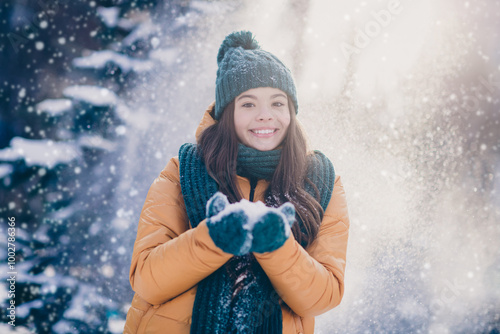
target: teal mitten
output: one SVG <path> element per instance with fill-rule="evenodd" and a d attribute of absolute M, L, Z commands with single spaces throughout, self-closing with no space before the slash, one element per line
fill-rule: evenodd
<path fill-rule="evenodd" d="M 289 202 L 282 205 L 278 208 L 272 208 L 266 207 L 266 212 L 258 218 L 253 226 L 252 233 L 253 239 L 250 251 L 259 253 L 270 252 L 279 248 L 283 245 L 290 235 L 291 231 L 291 227 L 295 221 L 295 209 L 292 203 Z"/>
<path fill-rule="evenodd" d="M 251 202 L 245 199 L 233 204 L 229 204 L 226 196 L 219 191 L 211 197 L 207 203 L 207 225 L 209 229 L 209 233 L 215 244 L 225 252 L 237 255 L 242 255 L 252 252 L 263 253 L 275 250 L 282 246 L 289 236 L 291 231 L 291 227 L 295 221 L 295 210 L 293 204 L 289 203 L 284 204 L 278 208 L 273 208 L 265 206 L 263 202 Z"/>
<path fill-rule="evenodd" d="M 243 255 L 249 252 L 252 242 L 251 232 L 249 228 L 249 218 L 245 211 L 245 206 L 241 202 L 232 204 L 229 204 L 226 196 L 219 191 L 211 197 L 207 203 L 207 225 L 209 229 L 209 233 L 216 246 L 220 248 L 225 252 L 237 255 Z"/>

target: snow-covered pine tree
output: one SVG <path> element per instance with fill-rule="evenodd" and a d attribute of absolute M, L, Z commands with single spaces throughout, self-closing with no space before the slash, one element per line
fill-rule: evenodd
<path fill-rule="evenodd" d="M 126 130 L 126 115 L 130 112 L 120 96 L 131 82 L 154 67 L 147 54 L 158 28 L 148 14 L 168 11 L 173 16 L 184 13 L 188 2 L 169 3 L 159 10 L 157 1 L 125 1 L 111 7 L 111 1 L 95 1 L 75 6 L 66 1 L 54 2 L 50 7 L 39 9 L 34 2 L 21 4 L 11 1 L 6 3 L 0 15 L 11 21 L 16 12 L 35 13 L 47 18 L 48 32 L 34 24 L 45 25 L 39 21 L 33 22 L 37 42 L 34 47 L 29 35 L 24 29 L 12 31 L 10 38 L 18 38 L 17 53 L 11 52 L 12 58 L 21 55 L 31 61 L 39 57 L 23 51 L 30 48 L 50 51 L 54 38 L 53 26 L 66 24 L 66 31 L 75 30 L 70 36 L 59 37 L 59 43 L 80 38 L 81 57 L 74 58 L 74 49 L 61 47 L 66 71 L 54 82 L 55 69 L 41 65 L 35 73 L 48 74 L 39 78 L 42 83 L 38 88 L 55 98 L 43 98 L 39 103 L 19 102 L 2 106 L 2 126 L 7 129 L 11 123 L 15 128 L 2 134 L 9 145 L 0 150 L 0 196 L 2 216 L 2 230 L 6 225 L 5 217 L 16 217 L 16 326 L 40 333 L 121 333 L 126 310 L 123 301 L 129 302 L 131 294 L 125 294 L 122 301 L 109 298 L 116 295 L 115 272 L 130 264 L 113 258 L 127 259 L 126 250 L 114 235 L 121 221 L 110 203 L 113 199 L 120 168 L 115 164 L 123 153 L 121 139 Z M 5 112 L 12 104 L 17 106 L 18 114 Z M 49 81 L 54 88 L 51 94 L 42 82 Z M 3 48 L 12 50 L 13 46 L 3 44 Z M 2 304 L 2 315 L 5 319 L 5 308 Z M 98 17 L 100 22 L 88 22 Z M 2 90 L 5 94 L 13 92 Z"/>

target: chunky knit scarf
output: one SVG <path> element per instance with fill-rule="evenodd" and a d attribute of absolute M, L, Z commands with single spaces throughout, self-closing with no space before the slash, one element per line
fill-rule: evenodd
<path fill-rule="evenodd" d="M 282 317 L 280 300 L 271 283 L 252 253 L 241 256 L 233 256 L 226 264 L 198 283 L 193 309 L 191 329 L 191 334 L 217 334 L 236 333 L 267 334 L 282 333 Z M 186 143 L 179 149 L 180 181 L 187 213 L 193 229 L 206 217 L 206 204 L 209 199 L 219 189 L 216 181 L 209 176 L 195 144 Z M 281 157 L 281 150 L 261 151 L 239 144 L 237 163 L 237 174 L 250 177 L 270 180 Z M 325 210 L 330 200 L 335 177 L 334 169 L 329 159 L 319 151 L 315 151 L 315 155 L 310 158 L 308 166 L 308 177 L 316 186 L 320 192 L 321 206 Z M 314 196 L 313 187 L 306 183 L 305 189 Z M 234 286 L 236 277 L 240 280 L 237 285 L 244 287 L 235 291 Z"/>

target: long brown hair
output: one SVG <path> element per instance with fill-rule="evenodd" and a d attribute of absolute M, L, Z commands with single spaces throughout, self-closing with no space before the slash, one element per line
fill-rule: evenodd
<path fill-rule="evenodd" d="M 285 137 L 282 143 L 282 151 L 280 160 L 264 196 L 266 205 L 276 207 L 286 202 L 290 202 L 294 205 L 302 223 L 293 225 L 292 229 L 295 239 L 306 247 L 316 238 L 324 212 L 319 202 L 319 192 L 315 185 L 307 178 L 307 148 L 305 135 L 296 118 L 293 102 L 288 96 L 288 103 L 290 114 L 290 123 Z M 236 177 L 236 169 L 238 149 L 238 140 L 234 123 L 234 100 L 225 108 L 219 121 L 211 126 L 205 129 L 199 138 L 198 143 L 201 155 L 209 174 L 219 184 L 219 190 L 226 195 L 231 203 L 237 202 L 243 198 Z M 310 184 L 315 191 L 315 197 L 311 196 L 304 188 L 306 183 Z"/>

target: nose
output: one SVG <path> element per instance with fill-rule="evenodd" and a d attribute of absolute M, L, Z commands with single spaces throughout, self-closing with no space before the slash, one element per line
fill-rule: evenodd
<path fill-rule="evenodd" d="M 259 121 L 270 120 L 274 119 L 273 118 L 273 116 L 269 108 L 264 106 L 259 109 L 259 114 L 258 112 L 257 118 Z"/>

